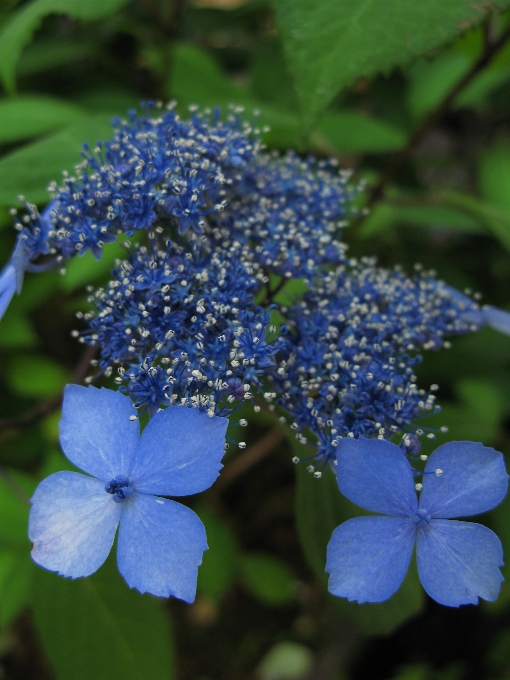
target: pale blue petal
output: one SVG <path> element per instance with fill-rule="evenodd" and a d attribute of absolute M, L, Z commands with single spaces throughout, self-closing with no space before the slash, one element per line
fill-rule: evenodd
<path fill-rule="evenodd" d="M 16 292 L 20 295 L 22 289 L 25 271 L 26 268 L 29 261 L 25 244 L 22 238 L 19 238 L 14 249 L 11 260 L 14 266 L 15 270 Z"/>
<path fill-rule="evenodd" d="M 225 452 L 224 447 L 228 419 L 218 416 L 210 417 L 206 414 L 185 406 L 171 406 L 155 414 L 143 432 L 128 474 L 138 492 L 157 495 L 176 496 L 195 494 L 209 488 L 217 477 L 222 466 L 220 462 Z"/>
<path fill-rule="evenodd" d="M 65 387 L 62 416 L 60 423 L 60 440 L 63 451 L 69 460 L 84 471 L 104 481 L 109 481 L 119 475 L 127 475 L 130 459 L 139 440 L 139 424 L 137 420 L 130 421 L 130 416 L 137 416 L 131 399 L 118 392 L 103 388 L 87 387 L 72 384 Z"/>
<path fill-rule="evenodd" d="M 439 447 L 428 459 L 422 481 L 423 485 L 420 497 L 420 508 L 424 509 L 433 518 L 451 518 L 475 515 L 492 509 L 502 501 L 507 491 L 508 479 L 502 454 L 479 443 L 469 442 L 449 442 Z"/>
<path fill-rule="evenodd" d="M 0 273 L 0 319 L 2 318 L 16 291 L 16 272 L 12 262 L 9 262 Z"/>
<path fill-rule="evenodd" d="M 426 528 L 418 530 L 417 543 L 417 562 L 420 579 L 425 590 L 433 599 L 443 605 L 454 607 L 469 603 L 477 604 L 479 597 L 492 602 L 497 599 L 503 578 L 498 567 L 503 566 L 503 553 L 501 543 L 497 536 L 489 529 L 476 523 L 451 520 L 432 520 Z"/>
<path fill-rule="evenodd" d="M 338 446 L 336 473 L 341 492 L 350 500 L 361 507 L 374 512 L 401 517 L 408 517 L 417 507 L 417 499 L 411 466 L 400 448 L 386 440 L 368 439 L 360 436 L 359 440 L 347 438 L 341 439 Z"/>
<path fill-rule="evenodd" d="M 187 602 L 193 602 L 195 597 L 198 568 L 202 561 L 203 552 L 207 549 L 206 533 L 202 522 L 192 510 L 174 501 L 136 493 L 128 500 L 123 503 L 123 512 L 119 529 L 117 559 L 119 570 L 130 587 L 159 596 L 166 597 L 172 595 Z"/>
<path fill-rule="evenodd" d="M 407 572 L 413 551 L 416 529 L 410 520 L 391 517 L 358 517 L 347 521 L 335 529 L 328 545 L 326 570 L 330 575 L 328 589 L 332 594 L 360 602 L 383 602 L 392 596 L 399 588 Z"/>
<path fill-rule="evenodd" d="M 510 335 L 510 313 L 490 306 L 482 309 L 483 318 L 486 324 L 496 330 L 505 334 Z"/>
<path fill-rule="evenodd" d="M 121 505 L 114 502 L 113 497 L 105 492 L 103 482 L 79 473 L 64 471 L 54 474 L 42 481 L 37 488 L 31 500 L 32 505 L 29 521 L 29 538 L 33 542 L 32 555 L 34 561 L 47 569 L 72 578 L 87 576 L 96 571 L 105 561 L 111 549 L 121 512 Z"/>

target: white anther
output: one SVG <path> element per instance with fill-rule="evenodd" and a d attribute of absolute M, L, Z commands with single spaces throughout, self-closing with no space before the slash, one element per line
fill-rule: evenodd
<path fill-rule="evenodd" d="M 421 491 L 422 489 L 422 484 L 420 483 L 416 483 L 415 486 L 416 491 Z"/>
<path fill-rule="evenodd" d="M 443 470 L 438 468 L 435 471 L 436 476 L 439 477 L 443 474 Z"/>

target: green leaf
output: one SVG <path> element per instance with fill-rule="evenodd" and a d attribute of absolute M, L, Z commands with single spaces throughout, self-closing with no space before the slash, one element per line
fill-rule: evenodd
<path fill-rule="evenodd" d="M 66 264 L 66 272 L 61 281 L 62 288 L 67 291 L 72 291 L 87 284 L 92 283 L 99 278 L 107 274 L 113 267 L 117 259 L 125 259 L 126 255 L 126 250 L 118 241 L 104 246 L 101 259 L 97 260 L 90 250 L 82 256 L 75 257 Z M 130 242 L 134 241 L 131 237 Z"/>
<path fill-rule="evenodd" d="M 309 564 L 325 588 L 327 584 L 327 575 L 324 570 L 326 562 L 326 550 L 333 531 L 338 525 L 352 517 L 369 514 L 351 503 L 340 493 L 334 473 L 327 467 L 320 479 L 315 479 L 307 470 L 304 464 L 297 465 L 296 521 L 298 533 L 305 556 Z M 354 620 L 366 634 L 389 633 L 407 619 L 419 612 L 423 605 L 424 596 L 418 577 L 415 564 L 413 562 L 401 587 L 388 601 L 378 604 L 366 604 L 362 605 L 332 596 L 336 606 L 343 615 Z M 296 455 L 303 457 L 310 455 L 306 448 L 292 442 Z"/>
<path fill-rule="evenodd" d="M 0 628 L 5 628 L 17 615 L 24 606 L 28 604 L 31 594 L 35 566 L 30 558 L 27 539 L 23 550 L 10 549 L 6 550 L 0 550 Z"/>
<path fill-rule="evenodd" d="M 409 70 L 410 84 L 408 99 L 411 111 L 416 118 L 420 118 L 436 107 L 458 81 L 474 65 L 475 57 L 459 51 L 452 51 L 432 61 L 420 61 Z M 501 85 L 509 78 L 508 67 L 503 68 L 492 64 L 489 68 L 481 72 L 455 99 L 452 107 L 478 107 L 483 105 L 486 98 L 492 90 Z"/>
<path fill-rule="evenodd" d="M 237 564 L 237 546 L 235 538 L 228 526 L 218 517 L 205 507 L 193 508 L 204 524 L 207 536 L 208 550 L 204 553 L 203 560 L 198 572 L 197 591 L 202 595 L 216 601 L 220 599 L 232 582 Z"/>
<path fill-rule="evenodd" d="M 279 605 L 286 604 L 294 600 L 296 592 L 295 582 L 292 573 L 285 563 L 274 556 L 260 553 L 243 554 L 241 561 L 241 571 L 244 583 L 254 596 L 263 602 L 272 605 Z"/>
<path fill-rule="evenodd" d="M 27 47 L 20 59 L 17 70 L 19 76 L 32 76 L 45 71 L 69 65 L 76 61 L 83 60 L 91 56 L 94 50 L 94 46 L 90 41 L 90 35 L 88 41 L 80 42 L 75 36 L 75 40 L 69 41 L 59 40 L 58 42 L 53 39 L 39 40 Z"/>
<path fill-rule="evenodd" d="M 492 204 L 510 214 L 510 146 L 503 142 L 485 151 L 480 158 L 479 173 L 479 183 L 482 196 Z"/>
<path fill-rule="evenodd" d="M 19 394 L 30 397 L 39 397 L 43 398 L 57 396 L 65 385 L 68 378 L 67 373 L 60 364 L 44 355 L 30 355 L 24 354 L 13 357 L 9 363 L 7 377 L 8 382 L 12 389 Z"/>
<path fill-rule="evenodd" d="M 0 479 L 0 546 L 4 549 L 28 549 L 27 530 L 29 507 L 29 499 L 34 486 L 34 481 L 26 476 L 5 469 Z"/>
<path fill-rule="evenodd" d="M 0 98 L 0 143 L 13 142 L 39 135 L 73 124 L 86 116 L 86 112 L 70 103 L 47 97 L 25 96 L 9 100 Z"/>
<path fill-rule="evenodd" d="M 126 0 L 36 0 L 21 7 L 3 27 L 0 33 L 0 76 L 6 89 L 11 92 L 15 89 L 15 69 L 22 51 L 26 44 L 30 42 L 33 33 L 47 14 L 56 13 L 67 14 L 74 18 L 88 20 L 103 18 L 111 14 L 128 1 Z"/>
<path fill-rule="evenodd" d="M 510 250 L 510 213 L 483 201 L 478 198 L 461 193 L 463 192 L 450 190 L 446 192 L 442 192 L 436 196 L 438 202 L 463 210 L 467 214 L 476 219 L 491 232 L 498 241 L 508 250 Z"/>
<path fill-rule="evenodd" d="M 118 573 L 114 557 L 112 554 L 104 566 L 92 577 L 73 580 L 63 578 L 53 573 L 40 569 L 36 571 L 34 594 L 34 612 L 36 625 L 40 633 L 45 650 L 54 667 L 58 680 L 110 680 L 117 669 L 125 680 L 139 680 L 144 677 L 153 680 L 170 680 L 174 677 L 173 666 L 173 654 L 169 621 L 161 600 L 130 590 Z"/>
<path fill-rule="evenodd" d="M 364 221 L 359 232 L 360 237 L 370 237 L 384 232 L 394 226 L 401 225 L 411 225 L 444 231 L 477 233 L 484 232 L 479 220 L 456 208 L 445 206 L 426 205 L 406 206 L 389 203 L 380 203 L 371 211 Z"/>
<path fill-rule="evenodd" d="M 410 84 L 408 98 L 409 107 L 414 116 L 419 119 L 425 115 L 441 101 L 455 84 L 470 68 L 472 61 L 465 53 L 449 53 L 431 61 L 421 60 L 409 70 Z"/>
<path fill-rule="evenodd" d="M 441 402 L 441 411 L 423 420 L 423 425 L 434 428 L 448 426 L 448 440 L 464 440 L 484 442 L 488 444 L 496 439 L 500 422 L 504 413 L 504 400 L 498 389 L 491 382 L 481 379 L 467 378 L 460 381 L 456 386 L 455 391 L 458 398 L 458 403 Z"/>
<path fill-rule="evenodd" d="M 381 72 L 387 72 L 395 66 L 403 66 L 416 57 L 451 40 L 462 31 L 483 21 L 486 16 L 495 9 L 502 10 L 510 6 L 510 0 L 496 0 L 490 4 L 470 3 L 465 0 L 424 0 L 420 2 L 405 0 L 386 0 L 382 9 L 380 0 L 364 0 L 360 3 L 349 0 L 275 0 L 276 14 L 291 72 L 294 76 L 305 122 L 310 125 L 316 115 L 328 105 L 338 91 L 362 78 Z"/>
<path fill-rule="evenodd" d="M 84 141 L 94 145 L 96 141 L 110 138 L 112 133 L 110 117 L 103 115 L 89 117 L 84 121 L 53 135 L 17 150 L 0 159 L 0 204 L 11 205 L 18 202 L 18 196 L 21 194 L 34 203 L 44 203 L 49 201 L 47 186 L 53 180 L 59 181 L 63 170 L 71 171 L 81 161 L 80 152 Z"/>
<path fill-rule="evenodd" d="M 377 153 L 394 151 L 403 146 L 406 140 L 406 135 L 399 129 L 388 123 L 360 113 L 346 111 L 326 113 L 317 126 L 317 130 L 312 137 L 312 141 L 318 141 L 319 135 L 323 135 L 336 151 L 342 153 Z"/>
<path fill-rule="evenodd" d="M 267 103 L 283 110 L 293 113 L 297 110 L 298 104 L 297 95 L 285 60 L 281 43 L 275 40 L 268 40 L 256 51 L 251 67 L 251 89 L 255 98 L 261 102 Z"/>
<path fill-rule="evenodd" d="M 38 337 L 27 317 L 18 310 L 11 307 L 1 320 L 0 329 L 0 348 L 21 349 L 31 347 L 37 344 Z"/>

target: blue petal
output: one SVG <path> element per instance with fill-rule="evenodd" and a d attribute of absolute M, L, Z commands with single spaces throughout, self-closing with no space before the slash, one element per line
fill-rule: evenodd
<path fill-rule="evenodd" d="M 478 596 L 491 602 L 497 599 L 503 578 L 498 567 L 503 566 L 503 553 L 500 540 L 491 530 L 479 524 L 452 520 L 432 520 L 427 528 L 418 530 L 417 543 L 417 562 L 420 579 L 425 590 L 432 598 L 441 604 L 454 607 L 469 603 L 478 604 Z"/>
<path fill-rule="evenodd" d="M 486 324 L 494 329 L 510 336 L 510 313 L 490 306 L 482 309 L 483 318 Z"/>
<path fill-rule="evenodd" d="M 122 507 L 113 501 L 113 497 L 105 492 L 103 482 L 78 473 L 65 471 L 56 473 L 42 481 L 37 488 L 31 500 L 32 505 L 29 521 L 29 538 L 33 542 L 32 553 L 33 560 L 47 569 L 72 578 L 90 575 L 98 569 L 106 559 L 112 546 Z"/>
<path fill-rule="evenodd" d="M 128 474 L 138 492 L 157 495 L 181 496 L 197 493 L 209 488 L 217 477 L 222 466 L 220 462 L 224 454 L 224 446 L 228 419 L 217 416 L 211 417 L 194 409 L 183 406 L 172 406 L 156 413 L 143 432 Z"/>
<path fill-rule="evenodd" d="M 19 295 L 22 289 L 25 270 L 29 261 L 27 254 L 26 246 L 22 238 L 19 238 L 14 249 L 11 260 L 15 269 L 16 290 Z"/>
<path fill-rule="evenodd" d="M 198 567 L 201 563 L 203 553 L 207 548 L 206 533 L 203 524 L 193 511 L 182 505 L 173 501 L 135 493 L 129 500 L 123 503 L 123 513 L 119 529 L 117 561 L 121 573 L 130 587 L 162 597 L 175 596 L 187 602 L 193 602 L 195 597 Z"/>
<path fill-rule="evenodd" d="M 0 319 L 2 318 L 16 291 L 16 272 L 12 262 L 9 262 L 0 273 Z"/>
<path fill-rule="evenodd" d="M 374 512 L 401 517 L 408 517 L 417 507 L 417 500 L 411 466 L 399 447 L 385 440 L 361 438 L 357 440 L 347 438 L 341 439 L 338 447 L 336 472 L 340 490 L 347 498 L 361 507 Z"/>
<path fill-rule="evenodd" d="M 86 472 L 105 481 L 109 481 L 119 475 L 127 475 L 130 458 L 134 451 L 139 438 L 139 425 L 137 420 L 131 421 L 129 416 L 136 416 L 136 412 L 130 399 L 118 392 L 103 388 L 85 387 L 74 385 L 67 385 L 64 391 L 63 411 L 60 423 L 60 440 L 64 453 L 71 462 Z"/>
<path fill-rule="evenodd" d="M 416 531 L 414 526 L 410 520 L 390 517 L 358 517 L 347 521 L 336 528 L 328 545 L 326 570 L 330 575 L 328 589 L 332 594 L 360 602 L 383 602 L 392 596 L 399 588 L 408 569 L 413 549 Z"/>
<path fill-rule="evenodd" d="M 451 518 L 475 515 L 492 509 L 502 501 L 507 491 L 508 479 L 502 454 L 479 443 L 467 442 L 450 442 L 438 447 L 428 460 L 423 477 L 423 486 L 420 497 L 420 508 L 424 509 L 433 518 Z M 440 470 L 440 475 L 436 475 L 436 470 Z"/>

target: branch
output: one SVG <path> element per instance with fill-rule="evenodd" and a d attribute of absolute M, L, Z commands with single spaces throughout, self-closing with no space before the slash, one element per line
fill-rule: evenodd
<path fill-rule="evenodd" d="M 59 408 L 62 402 L 62 395 L 58 396 L 40 403 L 33 409 L 24 415 L 17 418 L 0 420 L 0 429 L 3 435 L 2 440 L 5 440 L 6 436 L 10 430 L 15 430 L 28 427 L 51 414 Z M 85 378 L 92 359 L 97 351 L 97 347 L 87 347 L 70 380 L 71 383 L 82 384 Z"/>
<path fill-rule="evenodd" d="M 454 86 L 438 105 L 435 109 L 430 112 L 409 139 L 406 146 L 397 154 L 384 173 L 380 180 L 372 189 L 368 204 L 368 208 L 372 206 L 383 198 L 387 186 L 391 183 L 398 172 L 405 164 L 429 132 L 439 122 L 455 99 L 493 59 L 510 37 L 510 27 L 503 32 L 499 38 L 495 39 L 487 31 L 485 48 L 482 55 L 472 67 Z"/>
<path fill-rule="evenodd" d="M 226 465 L 215 484 L 213 489 L 217 492 L 220 492 L 247 471 L 273 451 L 276 446 L 285 438 L 285 434 L 282 428 L 276 426 L 269 431 L 243 453 L 235 458 L 233 461 Z"/>

